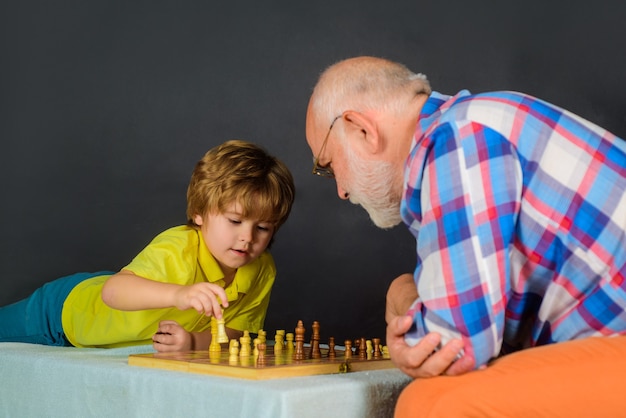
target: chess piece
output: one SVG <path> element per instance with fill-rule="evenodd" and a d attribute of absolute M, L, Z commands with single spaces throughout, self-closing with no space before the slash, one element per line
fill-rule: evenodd
<path fill-rule="evenodd" d="M 295 332 L 295 347 L 294 360 L 303 360 L 305 356 L 304 353 L 304 337 L 305 329 L 301 320 L 299 320 L 296 327 Z"/>
<path fill-rule="evenodd" d="M 286 336 L 286 340 L 285 347 L 288 353 L 289 352 L 293 352 L 294 350 L 294 333 L 287 333 Z"/>
<path fill-rule="evenodd" d="M 239 352 L 239 342 L 235 339 L 229 341 L 229 353 L 231 356 L 236 355 L 234 356 L 238 356 Z"/>
<path fill-rule="evenodd" d="M 221 352 L 221 347 L 217 340 L 218 340 L 218 326 L 217 321 L 215 317 L 211 317 L 210 327 L 211 331 L 211 341 L 209 347 L 209 352 L 212 353 L 217 353 Z"/>
<path fill-rule="evenodd" d="M 329 344 L 328 357 L 330 358 L 334 358 L 336 357 L 335 344 L 334 337 L 329 337 L 329 341 L 328 346 Z"/>
<path fill-rule="evenodd" d="M 284 346 L 284 332 L 282 333 L 281 334 L 278 330 L 275 336 L 274 350 L 274 354 L 278 355 L 282 353 Z"/>
<path fill-rule="evenodd" d="M 257 365 L 265 365 L 266 360 L 265 359 L 266 343 L 264 342 L 259 342 L 256 349 L 257 349 L 258 353 L 257 361 Z"/>
<path fill-rule="evenodd" d="M 371 340 L 366 340 L 366 355 L 368 360 L 372 358 L 374 350 L 373 349 L 373 345 Z"/>
<path fill-rule="evenodd" d="M 239 343 L 236 339 L 232 339 L 229 343 L 229 364 L 234 365 L 238 364 L 239 352 Z"/>
<path fill-rule="evenodd" d="M 352 344 L 351 340 L 345 340 L 344 344 L 345 346 L 345 355 L 346 359 L 352 357 Z"/>
<path fill-rule="evenodd" d="M 261 329 L 259 329 L 257 336 L 258 337 L 260 342 L 262 343 L 266 343 L 266 336 L 267 334 L 265 330 Z"/>
<path fill-rule="evenodd" d="M 225 321 L 222 317 L 221 319 L 217 319 L 217 343 L 228 343 L 229 339 L 226 333 L 225 326 Z"/>
<path fill-rule="evenodd" d="M 261 342 L 259 338 L 257 337 L 258 338 L 254 338 L 253 343 L 254 345 L 253 354 L 255 357 L 259 355 L 259 347 L 258 347 Z"/>
<path fill-rule="evenodd" d="M 385 359 L 390 359 L 390 356 L 388 348 L 386 345 L 384 345 L 381 350 L 382 352 L 382 357 Z"/>
<path fill-rule="evenodd" d="M 251 352 L 251 338 L 248 331 L 246 330 L 245 330 L 243 335 L 240 339 L 240 357 L 245 357 L 250 356 Z"/>
<path fill-rule="evenodd" d="M 381 348 L 380 343 L 380 338 L 374 338 L 372 339 L 373 343 L 373 357 L 376 359 L 381 358 L 382 356 Z"/>
<path fill-rule="evenodd" d="M 358 349 L 358 354 L 360 359 L 365 359 L 367 355 L 366 350 L 367 350 L 365 338 L 361 338 L 359 342 Z"/>
<path fill-rule="evenodd" d="M 282 344 L 282 348 L 286 348 L 285 336 L 285 330 L 277 330 L 276 333 L 277 337 L 279 334 L 281 337 Z"/>
<path fill-rule="evenodd" d="M 318 321 L 314 321 L 312 327 L 312 333 L 311 354 L 311 358 L 321 358 L 321 352 L 319 344 L 320 338 L 320 326 Z"/>

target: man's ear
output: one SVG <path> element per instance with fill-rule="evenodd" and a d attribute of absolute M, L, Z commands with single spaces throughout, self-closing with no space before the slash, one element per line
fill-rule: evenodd
<path fill-rule="evenodd" d="M 353 138 L 360 138 L 359 146 L 364 147 L 367 152 L 375 154 L 382 150 L 382 142 L 375 121 L 367 115 L 363 113 L 351 110 L 347 110 L 341 115 L 345 123 L 345 131 L 348 137 Z"/>

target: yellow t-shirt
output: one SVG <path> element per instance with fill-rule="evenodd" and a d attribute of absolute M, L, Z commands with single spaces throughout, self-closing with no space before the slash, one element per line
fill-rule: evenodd
<path fill-rule="evenodd" d="M 103 284 L 111 276 L 97 276 L 78 284 L 70 293 L 64 303 L 62 313 L 62 325 L 67 338 L 76 347 L 117 347 L 133 345 L 150 344 L 161 320 L 175 320 L 185 329 L 190 332 L 204 331 L 210 327 L 210 319 L 192 309 L 183 311 L 173 308 L 127 311 L 112 309 L 102 301 L 101 294 Z M 185 285 L 203 282 L 211 282 L 224 287 L 223 274 L 219 266 L 207 248 L 199 231 L 186 226 L 179 226 L 167 230 L 160 234 L 124 268 L 142 277 L 157 281 Z M 234 280 L 225 290 L 230 304 L 224 311 L 226 326 L 240 331 L 247 330 L 256 333 L 263 325 L 276 273 L 275 265 L 271 254 L 266 251 L 259 258 L 237 270 Z"/>

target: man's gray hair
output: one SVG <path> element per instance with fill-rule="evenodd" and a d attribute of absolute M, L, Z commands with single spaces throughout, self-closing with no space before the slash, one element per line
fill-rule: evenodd
<path fill-rule="evenodd" d="M 414 73 L 402 64 L 379 58 L 369 57 L 359 57 L 341 61 L 327 68 L 321 75 L 313 91 L 311 106 L 318 119 L 330 121 L 346 110 L 364 111 L 373 110 L 399 112 L 406 108 L 407 102 L 420 93 L 430 94 L 432 90 L 426 76 L 421 73 Z"/>

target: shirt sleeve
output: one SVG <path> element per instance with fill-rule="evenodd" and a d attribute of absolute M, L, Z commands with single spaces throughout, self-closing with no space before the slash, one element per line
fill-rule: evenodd
<path fill-rule="evenodd" d="M 168 230 L 155 237 L 124 269 L 131 271 L 138 276 L 157 281 L 168 283 L 174 283 L 183 285 L 193 283 L 197 264 L 197 242 L 190 243 L 188 240 L 188 235 L 174 232 Z"/>
<path fill-rule="evenodd" d="M 427 148 L 421 184 L 415 188 L 407 206 L 420 211 L 421 223 L 417 236 L 417 265 L 414 275 L 419 297 L 408 312 L 414 319 L 414 326 L 407 335 L 407 343 L 414 344 L 428 332 L 435 331 L 442 335 L 442 344 L 453 338 L 462 338 L 465 345 L 465 354 L 474 357 L 477 368 L 499 354 L 502 341 L 507 295 L 510 289 L 508 250 L 512 244 L 516 220 L 521 198 L 522 180 L 521 167 L 514 147 L 498 133 L 471 121 L 441 124 L 425 141 Z"/>

